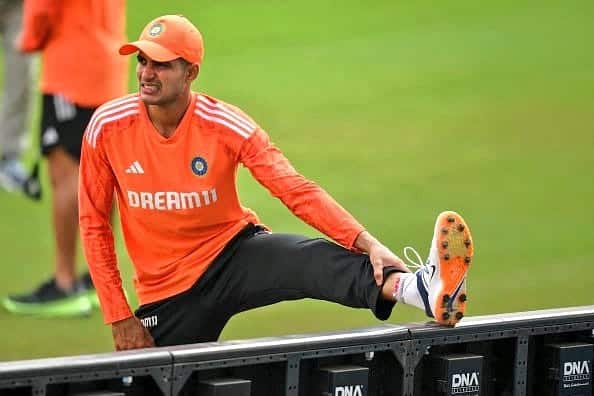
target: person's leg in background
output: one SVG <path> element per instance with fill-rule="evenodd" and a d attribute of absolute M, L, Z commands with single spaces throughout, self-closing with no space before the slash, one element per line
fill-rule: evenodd
<path fill-rule="evenodd" d="M 59 145 L 47 155 L 49 176 L 52 194 L 52 216 L 55 245 L 55 278 L 57 286 L 64 290 L 70 290 L 75 287 L 76 279 L 76 263 L 78 224 L 78 204 L 77 199 L 78 177 L 78 162 Z"/>
<path fill-rule="evenodd" d="M 52 195 L 52 225 L 55 243 L 54 276 L 30 293 L 9 297 L 4 300 L 4 307 L 12 312 L 56 316 L 74 316 L 87 314 L 91 311 L 94 300 L 91 295 L 95 292 L 86 272 L 79 280 L 76 275 L 77 242 L 78 236 L 78 179 L 80 152 L 83 135 L 94 109 L 80 107 L 60 95 L 45 95 L 43 97 L 43 111 L 41 125 L 41 151 L 48 161 L 48 170 Z"/>
<path fill-rule="evenodd" d="M 24 191 L 31 199 L 40 199 L 40 193 L 39 181 L 36 176 L 31 180 L 21 161 L 21 157 L 30 113 L 30 91 L 32 81 L 31 72 L 31 57 L 21 53 L 15 49 L 15 40 L 20 30 L 22 15 L 23 1 L 0 1 L 0 32 L 4 63 L 2 106 L 0 113 L 0 187 L 10 191 Z"/>

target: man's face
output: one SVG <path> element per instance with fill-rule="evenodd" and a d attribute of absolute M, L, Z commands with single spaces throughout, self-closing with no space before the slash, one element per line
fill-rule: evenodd
<path fill-rule="evenodd" d="M 160 62 L 152 60 L 143 52 L 139 52 L 137 59 L 138 61 L 136 69 L 137 76 L 139 83 L 139 90 L 140 98 L 148 105 L 165 105 L 173 103 L 186 93 L 192 81 L 188 73 L 188 69 L 189 65 L 180 59 L 166 62 Z"/>

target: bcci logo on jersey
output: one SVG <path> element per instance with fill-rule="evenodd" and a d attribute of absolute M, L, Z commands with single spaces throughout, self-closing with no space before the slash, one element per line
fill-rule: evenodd
<path fill-rule="evenodd" d="M 193 173 L 198 176 L 202 176 L 206 174 L 208 169 L 208 167 L 207 163 L 205 159 L 201 157 L 196 157 L 192 159 L 191 164 L 191 168 Z"/>

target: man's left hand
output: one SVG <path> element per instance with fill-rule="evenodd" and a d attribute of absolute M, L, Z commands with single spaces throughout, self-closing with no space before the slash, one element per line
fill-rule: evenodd
<path fill-rule="evenodd" d="M 363 231 L 357 236 L 353 246 L 357 249 L 368 254 L 374 271 L 374 278 L 378 286 L 383 285 L 383 267 L 394 267 L 399 270 L 405 272 L 411 272 L 401 259 L 393 253 L 393 252 L 380 242 L 367 231 Z"/>
<path fill-rule="evenodd" d="M 411 272 L 401 259 L 392 252 L 392 251 L 382 244 L 374 244 L 370 249 L 368 253 L 374 272 L 374 277 L 378 286 L 381 286 L 383 282 L 383 267 L 394 267 L 399 270 L 405 272 Z"/>

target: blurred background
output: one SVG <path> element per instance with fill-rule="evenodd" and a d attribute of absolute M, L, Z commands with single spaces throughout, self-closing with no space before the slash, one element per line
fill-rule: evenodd
<path fill-rule="evenodd" d="M 475 315 L 594 304 L 594 50 L 594 3 L 590 1 L 513 1 L 481 2 L 462 0 L 456 2 L 357 0 L 218 1 L 172 0 L 165 2 L 127 1 L 127 29 L 129 39 L 135 39 L 149 19 L 168 13 L 183 13 L 201 29 L 205 40 L 205 62 L 194 88 L 241 107 L 265 128 L 299 171 L 323 186 L 374 234 L 401 256 L 403 246 L 414 246 L 426 258 L 436 215 L 447 208 L 461 212 L 473 231 L 476 253 L 469 279 L 468 315 Z M 18 195 L 0 192 L 0 296 L 27 290 L 51 274 L 53 262 L 48 194 L 37 204 Z M 103 324 L 99 311 L 86 318 L 54 320 L 12 315 L 0 309 L 0 361 L 112 351 L 111 329 Z M 344 308 L 330 303 L 306 300 L 262 308 L 236 316 L 225 329 L 222 339 L 235 339 L 370 326 L 378 323 L 369 311 Z M 242 170 L 239 182 L 242 202 L 256 211 L 272 230 L 319 235 L 291 214 Z M 134 308 L 137 304 L 131 281 L 132 270 L 118 231 L 120 265 Z M 426 320 L 421 311 L 399 305 L 388 322 L 399 323 Z M 131 58 L 129 91 L 138 89 L 133 72 L 135 60 Z M 38 110 L 31 124 L 31 140 L 38 136 Z M 36 156 L 36 142 L 27 154 L 30 162 Z M 78 264 L 81 272 L 85 265 L 82 253 Z"/>

